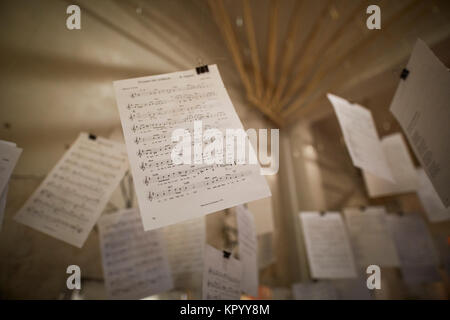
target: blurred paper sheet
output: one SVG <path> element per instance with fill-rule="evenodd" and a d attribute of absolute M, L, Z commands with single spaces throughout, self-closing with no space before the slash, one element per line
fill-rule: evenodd
<path fill-rule="evenodd" d="M 301 212 L 299 215 L 304 235 L 311 275 L 312 279 L 326 279 L 355 278 L 357 274 L 353 255 L 346 228 L 339 212 L 329 212 L 322 214 L 315 212 Z"/>
<path fill-rule="evenodd" d="M 395 245 L 388 230 L 386 210 L 382 207 L 368 207 L 362 211 L 357 208 L 352 208 L 344 209 L 344 213 L 350 239 L 355 256 L 355 260 L 364 272 L 369 265 L 377 265 L 381 267 L 392 267 L 399 266 L 399 262 Z"/>
<path fill-rule="evenodd" d="M 128 167 L 127 156 L 124 145 L 99 137 L 90 136 L 85 133 L 81 133 L 76 141 L 63 156 L 16 215 L 15 220 L 37 230 L 78 247 L 82 247 L 93 227 L 104 209 L 114 190 L 118 186 Z"/>
<path fill-rule="evenodd" d="M 100 242 L 104 275 L 107 291 L 111 299 L 139 299 L 170 290 L 173 286 L 169 265 L 165 249 L 163 234 L 161 229 L 145 232 L 143 228 L 141 219 L 137 209 L 128 209 L 109 214 L 103 215 L 98 223 L 100 235 Z"/>
<path fill-rule="evenodd" d="M 194 290 L 201 289 L 202 283 L 204 247 L 206 240 L 205 217 L 198 218 L 179 223 L 163 228 L 167 247 L 168 256 L 175 288 L 180 289 L 190 289 Z"/>
<path fill-rule="evenodd" d="M 439 281 L 440 277 L 437 268 L 439 261 L 436 250 L 434 246 L 433 241 L 423 220 L 418 214 L 406 214 L 400 215 L 390 214 L 387 218 L 389 229 L 396 245 L 404 280 L 408 283 L 419 283 Z"/>
<path fill-rule="evenodd" d="M 242 272 L 241 291 L 254 297 L 258 297 L 259 278 L 259 274 L 257 250 L 258 246 L 253 215 L 249 210 L 242 206 L 237 206 L 236 212 L 238 231 L 239 256 L 242 266 Z"/>
<path fill-rule="evenodd" d="M 297 283 L 292 285 L 292 293 L 295 300 L 337 300 L 338 296 L 337 292 L 333 285 L 328 281 L 317 281 L 319 282 L 303 283 Z"/>
<path fill-rule="evenodd" d="M 426 174 L 423 169 L 418 169 L 419 185 L 417 192 L 419 198 L 424 208 L 424 210 L 430 222 L 436 223 L 445 221 L 450 220 L 450 207 L 446 208 L 439 197 L 434 188 L 431 182 Z"/>
<path fill-rule="evenodd" d="M 391 105 L 390 109 L 402 127 L 417 157 L 434 187 L 445 207 L 450 207 L 450 128 L 449 124 L 450 114 L 449 102 L 450 98 L 450 73 L 448 69 L 433 53 L 422 40 L 417 40 L 406 69 L 410 72 L 405 79 L 401 79 Z"/>
<path fill-rule="evenodd" d="M 393 182 L 393 177 L 381 145 L 372 116 L 371 111 L 359 105 L 350 103 L 346 100 L 332 94 L 326 94 L 332 104 L 342 130 L 345 142 L 349 151 L 354 166 L 361 168 L 377 176 Z"/>
<path fill-rule="evenodd" d="M 0 140 L 0 193 L 2 193 L 9 182 L 12 173 L 22 152 L 22 149 L 15 146 L 15 144 L 7 141 Z"/>
<path fill-rule="evenodd" d="M 414 192 L 417 190 L 418 182 L 416 169 L 410 156 L 406 145 L 401 134 L 397 133 L 381 138 L 381 144 L 390 168 L 394 181 L 393 183 L 363 170 L 364 179 L 370 197 L 376 197 L 410 192 Z"/>
<path fill-rule="evenodd" d="M 3 191 L 1 195 L 0 196 L 0 231 L 2 228 L 3 220 L 5 208 L 6 208 L 6 203 L 8 190 L 8 186 L 7 184 Z"/>
<path fill-rule="evenodd" d="M 240 261 L 230 256 L 228 258 L 224 257 L 224 253 L 206 244 L 205 250 L 204 261 L 203 286 L 203 300 L 239 300 L 241 295 L 242 266 Z"/>

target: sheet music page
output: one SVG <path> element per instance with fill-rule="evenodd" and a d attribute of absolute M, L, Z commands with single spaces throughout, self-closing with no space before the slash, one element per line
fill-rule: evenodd
<path fill-rule="evenodd" d="M 376 197 L 411 192 L 415 192 L 418 186 L 418 182 L 416 169 L 410 156 L 404 140 L 400 133 L 396 133 L 382 138 L 381 144 L 391 170 L 394 182 L 383 179 L 363 170 L 364 179 L 370 197 Z"/>
<path fill-rule="evenodd" d="M 124 175 L 128 167 L 127 156 L 124 145 L 99 137 L 94 140 L 89 138 L 89 134 L 81 133 L 75 142 L 63 156 L 28 200 L 15 216 L 15 220 L 44 233 L 78 247 L 82 247 L 89 234 L 105 207 L 112 193 Z"/>
<path fill-rule="evenodd" d="M 216 129 L 224 134 L 227 129 L 239 129 L 243 128 L 225 88 L 216 65 L 211 65 L 207 73 L 197 74 L 194 69 L 180 72 L 118 81 L 114 82 L 115 92 L 140 208 L 145 230 L 150 230 L 187 220 L 235 206 L 247 202 L 270 196 L 270 191 L 264 177 L 260 175 L 260 168 L 258 164 L 241 164 L 231 161 L 231 148 L 216 153 L 225 157 L 223 164 L 205 164 L 213 158 L 206 153 L 206 148 L 212 146 L 216 137 L 203 138 L 203 130 Z M 191 164 L 175 164 L 172 160 L 172 151 L 179 156 L 190 156 L 175 148 L 179 142 L 172 142 L 172 135 L 175 129 L 185 130 L 185 136 L 179 139 L 191 146 Z M 187 143 L 187 136 L 191 137 L 191 143 Z M 250 152 L 255 153 L 250 146 Z"/>
<path fill-rule="evenodd" d="M 3 221 L 4 213 L 6 206 L 7 194 L 8 190 L 8 186 L 7 184 L 0 196 L 0 232 L 2 227 Z"/>
<path fill-rule="evenodd" d="M 230 256 L 225 259 L 223 251 L 218 250 L 206 244 L 205 248 L 203 282 L 203 289 L 202 291 L 204 300 L 240 300 L 241 292 L 241 288 L 242 266 L 240 261 Z"/>
<path fill-rule="evenodd" d="M 389 229 L 396 245 L 404 280 L 409 283 L 428 282 L 439 281 L 440 277 L 437 268 L 439 262 L 436 250 L 434 246 L 433 241 L 422 218 L 417 214 L 402 214 L 404 215 L 389 214 L 387 218 Z"/>
<path fill-rule="evenodd" d="M 324 279 L 353 278 L 357 276 L 353 254 L 345 226 L 339 212 L 329 212 L 322 214 L 315 212 L 301 212 L 299 215 L 303 230 L 307 252 L 311 275 L 312 279 Z"/>
<path fill-rule="evenodd" d="M 367 171 L 378 177 L 393 181 L 392 173 L 382 148 L 370 110 L 356 104 L 351 104 L 346 100 L 332 94 L 326 94 L 332 104 L 342 130 L 344 139 L 350 154 L 354 166 L 358 167 Z"/>
<path fill-rule="evenodd" d="M 387 216 L 384 207 L 368 207 L 362 211 L 358 208 L 348 208 L 343 210 L 347 227 L 349 232 L 349 235 L 356 261 L 364 272 L 369 265 L 377 265 L 381 267 L 394 267 L 399 266 L 399 262 L 395 245 L 390 235 L 387 223 Z"/>
<path fill-rule="evenodd" d="M 186 289 L 201 289 L 202 281 L 204 248 L 206 241 L 206 231 L 205 218 L 201 217 L 172 225 L 164 228 L 164 234 L 170 267 L 175 288 Z"/>
<path fill-rule="evenodd" d="M 239 259 L 242 265 L 242 278 L 241 287 L 242 291 L 254 297 L 258 297 L 259 278 L 258 259 L 257 250 L 258 246 L 253 215 L 249 210 L 242 206 L 236 206 L 236 212 L 238 231 L 239 255 Z"/>
<path fill-rule="evenodd" d="M 446 207 L 450 207 L 450 141 L 450 127 L 448 123 L 450 118 L 450 109 L 449 105 L 450 97 L 450 73 L 448 69 L 433 53 L 422 40 L 417 40 L 406 69 L 410 71 L 406 79 L 401 79 L 390 108 L 391 111 L 402 127 L 418 159 L 431 181 L 441 200 Z"/>
<path fill-rule="evenodd" d="M 22 152 L 22 149 L 15 146 L 15 144 L 7 141 L 0 140 L 0 193 L 2 193 L 9 181 L 12 173 L 20 156 Z"/>
<path fill-rule="evenodd" d="M 428 177 L 422 168 L 417 170 L 417 174 L 419 179 L 419 186 L 417 192 L 419 199 L 430 222 L 435 223 L 450 220 L 450 207 L 446 208 L 439 197 L 432 184 Z"/>
<path fill-rule="evenodd" d="M 104 275 L 107 292 L 112 299 L 139 299 L 170 290 L 173 286 L 169 264 L 165 249 L 163 233 L 161 229 L 145 232 L 143 228 L 141 219 L 137 209 L 133 208 L 119 211 L 111 214 L 105 214 L 100 218 L 98 223 L 100 235 L 100 242 Z"/>
<path fill-rule="evenodd" d="M 333 285 L 328 281 L 317 281 L 319 282 L 301 283 L 296 283 L 292 285 L 292 290 L 293 296 L 295 300 L 337 300 L 338 298 L 337 292 Z"/>

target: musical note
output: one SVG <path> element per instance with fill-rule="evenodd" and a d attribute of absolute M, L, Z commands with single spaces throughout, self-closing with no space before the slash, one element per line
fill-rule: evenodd
<path fill-rule="evenodd" d="M 110 297 L 116 299 L 139 299 L 170 290 L 173 286 L 169 265 L 165 250 L 162 230 L 156 230 L 145 232 L 137 209 L 128 209 L 105 215 L 101 217 L 98 224 L 99 228 L 102 258 L 106 288 Z"/>
<path fill-rule="evenodd" d="M 191 147 L 194 148 L 194 141 L 197 137 L 194 126 L 198 121 L 202 121 L 202 130 L 217 129 L 225 135 L 227 129 L 243 129 L 220 77 L 217 66 L 209 66 L 209 72 L 200 76 L 193 70 L 140 78 L 124 80 L 114 82 L 115 92 L 132 171 L 136 187 L 136 192 L 145 230 L 150 230 L 194 218 L 201 214 L 206 214 L 219 211 L 246 202 L 270 196 L 270 191 L 264 178 L 260 175 L 259 165 L 241 164 L 231 166 L 216 166 L 217 162 L 205 166 L 205 163 L 191 165 L 185 163 L 175 165 L 172 161 L 172 152 L 176 142 L 172 141 L 172 134 L 175 129 L 183 129 L 191 135 Z M 200 143 L 203 149 L 215 139 L 206 139 Z M 231 162 L 228 156 L 222 163 Z M 206 153 L 204 159 L 209 159 Z"/>
<path fill-rule="evenodd" d="M 239 300 L 241 291 L 242 266 L 240 261 L 232 257 L 225 258 L 222 251 L 220 251 L 208 245 L 205 246 L 203 281 L 203 299 L 228 300 Z"/>
<path fill-rule="evenodd" d="M 85 133 L 81 133 L 75 142 L 51 171 L 46 178 L 25 204 L 15 217 L 16 220 L 35 229 L 78 247 L 82 246 L 104 208 L 112 193 L 117 186 L 128 168 L 127 156 L 123 145 L 98 137 L 94 141 Z"/>

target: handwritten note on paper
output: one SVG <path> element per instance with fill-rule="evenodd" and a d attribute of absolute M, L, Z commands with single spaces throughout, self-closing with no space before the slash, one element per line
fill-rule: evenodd
<path fill-rule="evenodd" d="M 377 176 L 393 182 L 392 174 L 385 155 L 381 146 L 371 112 L 367 109 L 359 105 L 350 103 L 346 100 L 332 94 L 326 94 L 332 104 L 338 119 L 343 135 L 345 141 L 354 165 Z"/>
<path fill-rule="evenodd" d="M 398 215 L 390 214 L 387 218 L 389 228 L 396 245 L 404 280 L 409 283 L 419 283 L 439 281 L 440 277 L 437 268 L 439 262 L 436 250 L 434 246 L 433 241 L 422 218 L 417 214 L 410 214 Z"/>
<path fill-rule="evenodd" d="M 121 210 L 115 213 L 103 215 L 98 222 L 103 266 L 106 287 L 109 295 L 112 299 L 139 299 L 170 290 L 173 286 L 168 260 L 166 255 L 162 230 L 144 231 L 138 210 L 134 209 Z"/>
<path fill-rule="evenodd" d="M 339 212 L 328 212 L 324 215 L 317 212 L 301 212 L 299 216 L 301 221 L 307 252 L 311 275 L 315 279 L 326 279 L 353 278 L 357 276 L 352 250 L 344 223 Z"/>
<path fill-rule="evenodd" d="M 381 144 L 391 170 L 394 182 L 389 181 L 378 177 L 368 172 L 363 171 L 365 181 L 368 191 L 370 197 L 376 197 L 411 192 L 415 192 L 418 186 L 418 182 L 416 169 L 410 156 L 404 140 L 400 133 L 396 133 L 382 138 Z"/>
<path fill-rule="evenodd" d="M 419 178 L 419 186 L 417 192 L 417 194 L 424 208 L 426 214 L 430 222 L 434 223 L 443 221 L 450 220 L 450 207 L 446 208 L 440 199 L 427 175 L 426 174 L 423 169 L 418 169 L 417 173 Z"/>
<path fill-rule="evenodd" d="M 240 261 L 230 256 L 228 258 L 224 257 L 224 253 L 206 244 L 205 250 L 204 261 L 203 288 L 203 300 L 239 300 L 241 295 L 242 266 Z"/>
<path fill-rule="evenodd" d="M 436 57 L 423 41 L 419 40 L 416 43 L 406 69 L 410 72 L 405 79 L 401 79 L 391 105 L 390 109 L 402 127 L 418 159 L 431 181 L 441 200 L 446 207 L 450 207 L 450 165 L 450 127 L 447 122 L 450 117 L 449 103 L 450 99 L 450 73 L 446 66 Z"/>
<path fill-rule="evenodd" d="M 243 206 L 238 206 L 236 209 L 236 213 L 238 230 L 239 258 L 242 264 L 242 280 L 241 287 L 242 291 L 254 297 L 258 296 L 259 279 L 258 266 L 258 257 L 257 252 L 258 244 L 256 234 L 254 219 L 252 213 Z"/>
<path fill-rule="evenodd" d="M 123 144 L 119 144 L 103 138 L 98 137 L 94 139 L 89 137 L 86 133 L 81 133 L 75 142 L 51 171 L 46 178 L 15 216 L 15 220 L 44 233 L 78 247 L 82 247 L 89 234 L 107 203 L 112 193 L 119 183 L 128 167 L 127 155 Z"/>
<path fill-rule="evenodd" d="M 242 129 L 242 125 L 236 113 L 221 79 L 217 66 L 213 64 L 206 73 L 198 74 L 193 70 L 119 81 L 114 82 L 116 97 L 133 175 L 139 205 L 145 230 L 149 230 L 183 221 L 228 208 L 247 202 L 270 196 L 270 191 L 264 177 L 260 175 L 260 167 L 256 164 L 237 164 L 226 161 L 222 164 L 206 164 L 204 160 L 208 152 L 200 152 L 212 139 L 202 139 L 203 129 L 218 129 L 224 136 L 226 129 Z M 193 142 L 191 155 L 200 154 L 199 165 L 194 157 L 193 164 L 174 164 L 171 155 L 175 144 L 171 139 L 174 129 L 183 129 Z M 202 122 L 199 129 L 194 126 L 198 121 Z M 226 154 L 226 160 L 231 152 L 217 154 Z"/>
<path fill-rule="evenodd" d="M 184 289 L 188 289 L 201 288 L 202 281 L 204 248 L 206 241 L 206 233 L 205 218 L 201 217 L 166 227 L 163 229 L 167 247 L 168 256 L 175 288 Z"/>
<path fill-rule="evenodd" d="M 331 283 L 327 281 L 318 281 L 320 282 L 302 283 L 297 283 L 292 285 L 292 290 L 293 296 L 295 300 L 337 300 L 338 296 L 337 291 Z"/>
<path fill-rule="evenodd" d="M 370 265 L 377 265 L 381 267 L 392 267 L 399 266 L 398 258 L 395 245 L 390 235 L 387 223 L 387 216 L 384 207 L 369 207 L 362 210 L 355 208 L 344 209 L 345 219 L 354 253 L 355 259 L 360 267 L 364 270 Z"/>

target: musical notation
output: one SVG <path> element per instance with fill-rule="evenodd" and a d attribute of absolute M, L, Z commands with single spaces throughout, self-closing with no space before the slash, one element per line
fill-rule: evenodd
<path fill-rule="evenodd" d="M 242 126 L 226 91 L 216 66 L 210 66 L 209 72 L 200 76 L 193 70 L 140 78 L 123 80 L 114 82 L 115 92 L 131 167 L 136 186 L 136 192 L 145 230 L 166 226 L 205 214 L 221 210 L 235 205 L 269 196 L 270 192 L 265 180 L 259 173 L 259 165 L 235 165 L 233 170 L 226 166 L 217 166 L 203 163 L 187 164 L 173 164 L 171 155 L 176 143 L 172 141 L 172 134 L 175 129 L 184 129 L 191 137 L 191 146 L 194 150 L 194 140 L 200 138 L 202 150 L 214 139 L 202 139 L 195 130 L 195 125 L 201 121 L 201 127 L 204 131 L 214 128 L 225 134 L 227 129 L 242 129 Z M 202 154 L 203 162 L 210 158 L 207 154 Z M 226 158 L 223 163 L 233 162 Z"/>
<path fill-rule="evenodd" d="M 99 137 L 94 140 L 82 132 L 73 145 L 65 154 L 30 198 L 16 216 L 16 220 L 38 230 L 76 246 L 81 247 L 105 206 L 111 195 L 128 168 L 127 156 L 123 145 Z"/>
<path fill-rule="evenodd" d="M 147 297 L 154 294 L 170 290 L 173 286 L 169 265 L 164 245 L 162 230 L 144 231 L 137 209 L 129 209 L 102 216 L 98 224 L 99 228 L 103 268 L 105 275 L 105 284 L 110 297 L 116 299 L 138 299 Z"/>
<path fill-rule="evenodd" d="M 232 257 L 225 258 L 222 251 L 220 251 L 206 244 L 205 250 L 204 261 L 203 284 L 203 298 L 206 299 L 225 300 L 240 299 L 241 285 L 242 269 L 241 262 Z"/>

